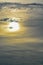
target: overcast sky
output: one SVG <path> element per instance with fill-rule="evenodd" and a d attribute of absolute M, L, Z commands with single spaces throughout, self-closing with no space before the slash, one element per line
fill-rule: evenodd
<path fill-rule="evenodd" d="M 43 3 L 43 0 L 0 0 L 0 2 L 15 2 L 26 3 L 33 3 L 31 2 Z"/>

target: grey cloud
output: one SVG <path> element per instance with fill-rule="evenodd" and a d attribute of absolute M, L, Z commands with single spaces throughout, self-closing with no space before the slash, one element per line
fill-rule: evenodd
<path fill-rule="evenodd" d="M 5 65 L 9 64 L 7 65 L 13 65 L 11 64 L 15 65 L 13 64 L 17 65 L 20 64 L 20 65 L 24 64 L 27 65 L 31 64 L 29 65 L 35 65 L 33 64 L 38 65 L 39 63 L 39 65 L 43 64 L 43 51 L 40 50 L 43 50 L 42 46 L 43 44 L 43 43 L 34 43 L 36 44 L 32 43 L 25 43 L 27 44 L 22 45 L 24 44 L 20 45 L 14 46 L 2 46 L 0 52 L 0 64 L 3 65 L 4 64 Z M 16 49 L 15 50 L 15 48 L 16 48 Z M 5 63 L 5 61 L 6 61 L 6 62 Z"/>
<path fill-rule="evenodd" d="M 21 7 L 26 8 L 27 8 L 31 7 L 32 9 L 33 5 L 37 7 L 40 7 L 38 6 L 43 7 L 43 4 L 39 3 L 33 3 L 27 4 L 17 3 L 5 2 L 4 3 L 0 3 L 0 8 L 3 7 L 7 6 L 5 7 L 15 8 L 23 8 Z M 34 6 L 34 8 L 35 8 L 35 7 Z"/>
<path fill-rule="evenodd" d="M 30 37 L 38 37 L 38 38 L 43 38 L 43 10 L 42 9 L 41 10 L 40 9 L 32 10 L 32 13 L 30 13 L 31 15 L 30 18 L 28 20 L 24 21 L 23 25 L 24 25 L 24 27 L 26 27 L 27 28 L 27 34 L 30 34 Z M 42 11 L 41 10 L 42 10 Z M 39 12 L 38 12 L 39 11 Z M 29 28 L 30 28 L 30 29 Z M 27 36 L 28 36 L 28 35 Z"/>
<path fill-rule="evenodd" d="M 2 18 L 4 19 L 0 19 L 0 21 L 6 21 L 10 18 Z"/>

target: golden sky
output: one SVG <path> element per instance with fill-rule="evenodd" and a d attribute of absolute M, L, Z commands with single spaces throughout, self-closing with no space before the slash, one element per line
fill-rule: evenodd
<path fill-rule="evenodd" d="M 30 3 L 34 2 L 43 3 L 43 0 L 0 0 L 0 2 L 15 2 L 26 3 Z"/>
<path fill-rule="evenodd" d="M 40 22 L 37 22 L 36 27 L 34 26 L 36 22 L 33 22 L 34 20 L 33 21 L 29 21 L 29 20 L 31 17 L 33 18 L 33 17 L 36 18 L 37 21 L 37 19 L 35 15 L 37 15 L 37 17 L 40 17 L 40 15 L 38 15 L 37 14 L 33 12 L 33 13 L 29 13 L 27 14 L 27 12 L 31 12 L 31 10 L 28 11 L 28 9 L 25 10 L 25 9 L 24 10 L 21 10 L 21 9 L 16 9 L 16 12 L 15 9 L 14 10 L 13 9 L 8 9 L 8 8 L 6 8 L 4 9 L 4 8 L 0 11 L 0 14 L 1 15 L 0 18 L 2 18 L 3 19 L 4 17 L 7 17 L 7 18 L 14 18 L 15 16 L 16 18 L 20 18 L 20 21 L 18 22 L 20 24 L 20 30 L 18 32 L 9 33 L 9 32 L 4 31 L 5 28 L 3 27 L 4 25 L 7 25 L 8 22 L 5 23 L 5 22 L 0 24 L 2 26 L 0 27 L 1 28 L 0 30 L 2 30 L 0 31 L 0 35 L 2 35 L 4 39 L 3 40 L 2 42 L 5 42 L 8 43 L 6 45 L 9 44 L 9 45 L 13 45 L 14 44 L 17 43 L 18 45 L 19 43 L 30 43 L 31 42 L 31 43 L 39 43 L 39 42 L 42 43 L 43 42 L 43 39 L 42 40 L 40 39 L 42 35 L 42 33 L 41 33 L 42 31 L 38 29 L 37 24 L 39 24 L 40 25 Z M 37 11 L 37 13 L 40 11 Z M 4 36 L 6 36 L 4 37 Z M 42 17 L 41 17 L 42 18 Z M 28 20 L 28 21 L 27 21 Z M 33 22 L 33 23 L 32 22 Z M 31 25 L 30 24 L 31 24 Z M 29 26 L 30 25 L 30 26 Z M 33 26 L 32 25 L 33 25 Z M 1 39 L 0 39 L 1 40 Z M 13 42 L 13 43 L 12 43 Z"/>
<path fill-rule="evenodd" d="M 43 28 L 43 25 L 42 27 L 43 22 L 40 22 L 39 19 L 42 19 L 43 15 L 39 15 L 43 13 L 43 11 L 39 9 L 38 11 L 38 8 L 36 12 L 36 9 L 32 9 L 32 10 L 28 8 L 24 9 L 26 8 L 17 9 L 19 8 L 13 9 L 11 9 L 7 7 L 4 8 L 3 7 L 1 11 L 0 9 L 0 19 L 3 19 L 4 17 L 7 18 L 11 18 L 9 19 L 16 18 L 20 18 L 20 21 L 17 22 L 20 24 L 20 30 L 19 31 L 15 33 L 16 32 L 12 33 L 7 32 L 3 29 L 5 29 L 4 26 L 8 24 L 9 20 L 6 24 L 5 21 L 3 24 L 1 20 L 0 27 L 1 25 L 0 30 L 0 36 L 1 36 L 3 36 L 2 37 L 2 41 L 1 41 L 1 37 L 0 38 L 0 41 L 3 42 L 1 43 L 6 42 L 6 44 L 12 45 L 13 44 L 18 43 L 16 44 L 23 43 L 31 43 L 29 42 L 34 43 L 32 42 L 36 43 L 40 43 L 38 42 L 43 43 L 43 35 L 42 37 L 43 31 L 42 32 Z M 33 0 L 28 1 L 30 0 L 0 0 L 1 3 L 1 1 L 6 2 L 4 1 L 8 2 L 6 1 L 14 2 L 12 1 L 17 2 L 27 3 L 30 2 L 36 2 Z M 40 1 L 41 1 L 43 0 L 38 0 Z M 37 20 L 38 18 L 38 22 Z M 35 21 L 34 22 L 34 20 L 35 20 Z M 38 26 L 37 27 L 37 25 L 38 25 Z M 42 39 L 41 40 L 41 38 L 42 38 Z M 36 1 L 37 1 L 37 0 L 36 0 Z"/>

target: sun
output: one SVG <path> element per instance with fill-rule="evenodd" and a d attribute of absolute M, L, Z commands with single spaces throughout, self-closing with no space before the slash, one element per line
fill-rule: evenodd
<path fill-rule="evenodd" d="M 20 28 L 20 26 L 18 22 L 10 22 L 8 25 L 8 31 L 11 32 L 15 32 L 19 30 Z"/>

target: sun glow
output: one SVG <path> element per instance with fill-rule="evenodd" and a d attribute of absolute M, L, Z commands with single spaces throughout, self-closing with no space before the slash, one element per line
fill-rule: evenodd
<path fill-rule="evenodd" d="M 19 23 L 17 22 L 10 22 L 8 25 L 8 31 L 11 32 L 15 32 L 19 30 L 20 28 Z"/>

